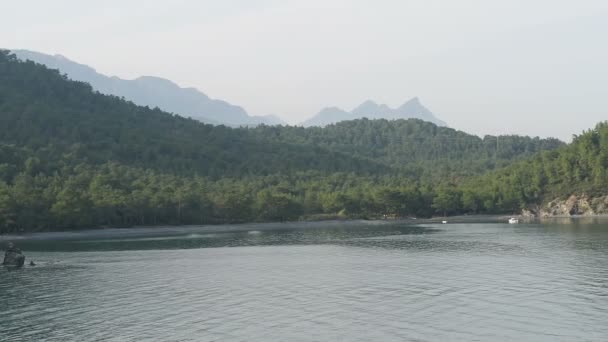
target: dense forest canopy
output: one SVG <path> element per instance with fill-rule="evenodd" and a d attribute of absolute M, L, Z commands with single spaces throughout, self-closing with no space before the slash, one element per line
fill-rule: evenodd
<path fill-rule="evenodd" d="M 489 170 L 510 165 L 513 161 L 529 157 L 540 151 L 553 150 L 565 144 L 557 139 L 545 139 L 516 136 L 486 136 L 482 138 L 449 128 L 438 126 L 432 123 L 415 119 L 403 120 L 363 120 L 345 121 L 324 127 L 291 127 L 259 126 L 251 132 L 274 142 L 285 143 L 309 144 L 352 155 L 368 158 L 401 170 L 416 171 L 417 180 L 421 177 L 431 177 L 436 180 L 481 174 Z"/>
<path fill-rule="evenodd" d="M 469 180 L 460 186 L 467 196 L 467 203 L 474 203 L 481 210 L 489 212 L 497 212 L 511 207 L 514 212 L 533 204 L 537 205 L 547 201 L 575 194 L 584 194 L 593 198 L 608 195 L 608 122 L 603 122 L 579 136 L 575 136 L 572 143 L 557 150 L 538 153 L 534 157 L 523 160 L 503 169 Z"/>
<path fill-rule="evenodd" d="M 88 84 L 71 81 L 57 72 L 35 63 L 19 61 L 7 52 L 0 52 L 0 232 L 72 229 L 111 226 L 289 220 L 305 217 L 359 217 L 364 218 L 444 215 L 457 213 L 514 212 L 549 195 L 565 195 L 570 191 L 601 191 L 606 184 L 607 148 L 606 123 L 576 138 L 568 147 L 558 140 L 513 136 L 479 137 L 418 120 L 354 120 L 319 128 L 315 127 L 261 126 L 254 128 L 232 128 L 208 125 L 150 108 L 137 106 L 123 99 L 94 92 Z"/>

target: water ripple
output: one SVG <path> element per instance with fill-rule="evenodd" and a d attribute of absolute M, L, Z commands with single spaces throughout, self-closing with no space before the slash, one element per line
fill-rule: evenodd
<path fill-rule="evenodd" d="M 477 224 L 421 228 L 380 226 L 350 231 L 344 227 L 308 230 L 252 230 L 227 234 L 192 234 L 188 237 L 108 239 L 97 241 L 71 241 L 62 246 L 55 240 L 46 252 L 39 241 L 37 251 L 27 253 L 40 265 L 15 271 L 0 270 L 0 341 L 386 341 L 608 341 L 608 243 L 608 227 L 601 226 L 573 233 L 561 226 L 557 233 L 545 226 L 513 227 L 495 224 Z M 165 247 L 153 250 L 150 245 Z"/>

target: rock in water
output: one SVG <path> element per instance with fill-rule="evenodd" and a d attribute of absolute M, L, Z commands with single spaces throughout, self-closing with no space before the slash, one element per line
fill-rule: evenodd
<path fill-rule="evenodd" d="M 24 265 L 25 261 L 25 257 L 20 251 L 16 250 L 8 250 L 5 254 L 3 264 L 5 266 L 17 267 L 21 267 Z"/>

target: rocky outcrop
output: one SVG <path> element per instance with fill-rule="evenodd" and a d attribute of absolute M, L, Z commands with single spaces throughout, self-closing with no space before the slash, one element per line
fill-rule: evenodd
<path fill-rule="evenodd" d="M 536 207 L 535 209 L 523 209 L 521 215 L 524 218 L 533 218 L 537 216 L 538 209 L 537 211 Z"/>
<path fill-rule="evenodd" d="M 598 197 L 591 200 L 591 205 L 597 215 L 598 214 L 604 215 L 608 214 L 608 196 L 603 196 L 605 197 Z"/>
<path fill-rule="evenodd" d="M 3 263 L 4 266 L 17 267 L 21 267 L 24 265 L 25 261 L 25 256 L 18 250 L 10 250 L 6 251 Z"/>
<path fill-rule="evenodd" d="M 608 214 L 608 196 L 591 198 L 585 195 L 572 195 L 566 199 L 555 199 L 541 206 L 530 207 L 522 211 L 522 216 L 533 217 L 557 217 L 580 216 L 584 216 L 603 215 Z"/>

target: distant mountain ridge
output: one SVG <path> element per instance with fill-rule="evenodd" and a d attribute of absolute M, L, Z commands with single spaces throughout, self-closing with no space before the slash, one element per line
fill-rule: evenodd
<path fill-rule="evenodd" d="M 408 119 L 412 118 L 419 119 L 433 123 L 439 126 L 447 126 L 446 123 L 439 119 L 428 109 L 423 105 L 416 96 L 406 102 L 398 108 L 394 109 L 384 104 L 379 104 L 370 100 L 364 102 L 350 112 L 337 107 L 328 107 L 323 109 L 315 116 L 303 122 L 302 125 L 306 127 L 313 126 L 324 126 L 342 121 L 364 118 L 373 119 L 386 119 L 390 120 L 401 119 Z"/>
<path fill-rule="evenodd" d="M 250 116 L 242 107 L 234 105 L 222 100 L 212 99 L 202 92 L 194 88 L 183 88 L 171 81 L 163 78 L 151 76 L 144 76 L 131 80 L 122 79 L 115 76 L 107 76 L 99 73 L 92 67 L 75 62 L 61 55 L 52 55 L 26 50 L 11 50 L 21 60 L 31 60 L 37 63 L 43 64 L 52 69 L 56 69 L 65 74 L 71 79 L 88 83 L 100 93 L 122 97 L 138 105 L 153 107 L 157 107 L 163 110 L 211 124 L 224 124 L 230 126 L 251 126 L 261 124 L 275 125 L 285 123 L 276 116 Z"/>
<path fill-rule="evenodd" d="M 197 89 L 191 87 L 183 88 L 170 80 L 153 76 L 142 76 L 132 80 L 128 80 L 113 76 L 107 76 L 97 72 L 94 68 L 71 60 L 61 55 L 51 55 L 28 50 L 11 50 L 19 59 L 30 60 L 44 65 L 52 69 L 57 69 L 71 79 L 88 83 L 97 91 L 103 94 L 113 95 L 124 98 L 138 105 L 159 109 L 210 124 L 217 125 L 223 124 L 231 127 L 244 126 L 256 126 L 261 124 L 272 125 L 286 125 L 284 121 L 274 115 L 256 116 L 249 115 L 244 108 L 218 99 L 213 99 Z M 322 127 L 331 124 L 360 118 L 393 120 L 414 118 L 430 122 L 440 126 L 447 126 L 445 122 L 439 119 L 415 97 L 394 109 L 386 105 L 368 100 L 349 112 L 337 107 L 330 107 L 322 109 L 318 114 L 302 123 L 304 127 L 317 126 Z"/>

